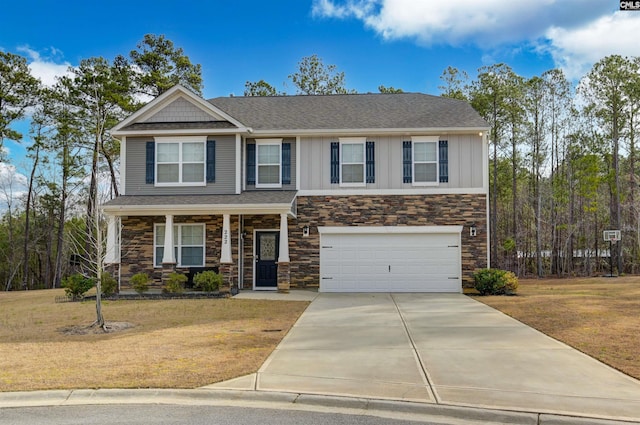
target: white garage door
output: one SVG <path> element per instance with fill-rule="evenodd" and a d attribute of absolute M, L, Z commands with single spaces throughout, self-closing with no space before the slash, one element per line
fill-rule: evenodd
<path fill-rule="evenodd" d="M 386 227 L 370 228 L 356 227 L 338 228 L 321 228 L 320 271 L 320 292 L 461 292 L 461 273 L 460 226 L 440 226 L 438 227 Z"/>

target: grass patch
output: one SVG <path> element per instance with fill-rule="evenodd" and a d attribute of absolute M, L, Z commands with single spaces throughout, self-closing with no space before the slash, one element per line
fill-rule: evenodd
<path fill-rule="evenodd" d="M 117 332 L 80 335 L 63 331 L 78 325 L 90 325 L 95 319 L 95 302 L 55 304 L 54 298 L 64 294 L 63 290 L 0 292 L 0 391 L 94 388 L 194 388 L 256 372 L 307 306 L 308 302 L 226 299 L 103 301 L 104 320 L 127 323 L 134 326 Z"/>
<path fill-rule="evenodd" d="M 563 342 L 633 377 L 640 379 L 640 358 L 637 354 L 640 350 L 640 280 L 636 275 L 615 278 L 530 279 L 521 279 L 519 283 L 518 296 L 511 297 L 489 296 L 475 298 L 558 340 Z"/>

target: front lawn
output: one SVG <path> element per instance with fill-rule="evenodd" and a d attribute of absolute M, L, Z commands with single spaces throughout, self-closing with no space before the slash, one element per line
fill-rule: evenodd
<path fill-rule="evenodd" d="M 640 276 L 627 276 L 617 278 L 527 279 L 521 279 L 517 296 L 475 296 L 474 298 L 497 309 L 542 332 L 610 365 L 640 380 Z"/>
<path fill-rule="evenodd" d="M 80 335 L 75 332 L 61 332 L 82 325 L 90 325 L 95 319 L 95 302 L 54 303 L 55 297 L 65 294 L 62 290 L 0 292 L 0 391 L 93 388 L 193 388 L 256 372 L 307 306 L 307 302 L 226 299 L 114 301 L 102 302 L 105 321 L 132 323 L 132 328 L 110 333 Z"/>

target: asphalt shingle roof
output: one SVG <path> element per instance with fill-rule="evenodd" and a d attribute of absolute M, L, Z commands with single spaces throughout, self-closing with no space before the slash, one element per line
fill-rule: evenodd
<path fill-rule="evenodd" d="M 223 97 L 210 99 L 209 102 L 244 124 L 256 130 L 315 130 L 344 129 L 405 129 L 428 128 L 485 128 L 489 126 L 467 102 L 438 96 L 416 93 L 401 93 L 397 94 L 360 94 L 313 96 L 237 97 Z"/>
<path fill-rule="evenodd" d="M 265 204 L 291 204 L 295 198 L 297 191 L 266 191 L 249 191 L 238 194 L 214 195 L 123 195 L 109 201 L 103 205 L 107 207 L 148 206 L 197 205 L 236 205 L 240 206 L 244 205 Z"/>

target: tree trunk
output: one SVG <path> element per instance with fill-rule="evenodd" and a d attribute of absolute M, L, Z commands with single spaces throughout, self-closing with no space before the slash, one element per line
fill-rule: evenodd
<path fill-rule="evenodd" d="M 31 204 L 31 200 L 33 192 L 33 183 L 39 160 L 39 145 L 36 143 L 34 161 L 30 174 L 27 198 L 25 208 L 25 222 L 23 254 L 24 261 L 23 268 L 23 276 L 22 289 L 28 289 L 29 267 L 29 249 L 30 227 Z"/>
<path fill-rule="evenodd" d="M 60 206 L 60 212 L 58 218 L 57 241 L 57 247 L 56 260 L 54 270 L 55 274 L 53 284 L 53 288 L 60 286 L 62 278 L 64 241 L 64 227 L 66 215 L 67 183 L 69 175 L 69 170 L 70 166 L 69 162 L 69 147 L 65 144 L 63 148 L 62 171 L 63 172 L 62 179 Z"/>

